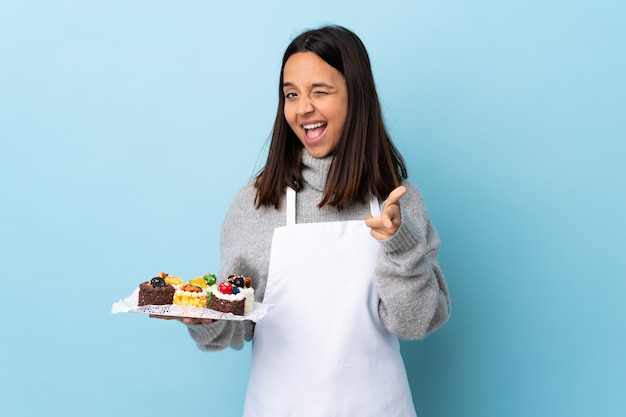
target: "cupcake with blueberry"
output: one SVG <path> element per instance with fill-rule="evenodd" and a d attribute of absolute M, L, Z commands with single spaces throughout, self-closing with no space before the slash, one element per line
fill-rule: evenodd
<path fill-rule="evenodd" d="M 166 283 L 165 279 L 161 276 L 155 276 L 149 281 L 139 284 L 138 306 L 153 305 L 163 305 L 172 304 L 175 291 L 175 288 L 171 285 Z"/>

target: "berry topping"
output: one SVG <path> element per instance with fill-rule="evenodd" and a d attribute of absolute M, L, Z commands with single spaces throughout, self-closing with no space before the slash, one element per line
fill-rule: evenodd
<path fill-rule="evenodd" d="M 235 294 L 239 294 L 240 292 L 240 290 L 238 286 L 232 286 L 232 293 Z"/>
<path fill-rule="evenodd" d="M 155 277 L 151 279 L 150 283 L 153 288 L 162 288 L 166 286 L 166 284 L 165 280 L 161 277 Z"/>
<path fill-rule="evenodd" d="M 234 286 L 241 288 L 243 288 L 245 285 L 245 278 L 242 276 L 238 276 L 234 278 L 233 282 Z"/>
<path fill-rule="evenodd" d="M 221 282 L 218 287 L 219 291 L 224 294 L 232 294 L 233 292 L 233 288 L 232 283 L 224 281 L 226 282 Z"/>
<path fill-rule="evenodd" d="M 215 284 L 216 282 L 216 277 L 215 275 L 210 273 L 206 273 L 203 278 L 207 283 L 210 286 Z"/>
<path fill-rule="evenodd" d="M 245 286 L 245 278 L 243 275 L 237 274 L 231 274 L 227 279 L 228 282 L 232 284 L 232 285 L 240 288 L 244 288 Z"/>

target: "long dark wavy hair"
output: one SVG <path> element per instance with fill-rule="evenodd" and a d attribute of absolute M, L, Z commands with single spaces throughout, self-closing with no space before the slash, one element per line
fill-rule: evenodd
<path fill-rule="evenodd" d="M 287 186 L 299 191 L 303 184 L 301 172 L 303 145 L 288 124 L 284 115 L 285 98 L 283 91 L 283 78 L 285 63 L 293 54 L 301 52 L 313 52 L 343 75 L 346 81 L 348 96 L 348 112 L 341 137 L 333 152 L 333 158 L 323 196 L 318 206 L 330 205 L 342 210 L 351 200 L 368 201 L 374 196 L 382 200 L 407 177 L 406 166 L 402 157 L 392 142 L 385 127 L 368 54 L 364 45 L 356 34 L 342 26 L 327 26 L 303 32 L 290 43 L 283 56 L 280 75 L 278 107 L 272 133 L 266 164 L 256 177 L 255 184 L 257 191 L 255 202 L 257 207 L 272 206 L 279 208 L 281 196 Z"/>

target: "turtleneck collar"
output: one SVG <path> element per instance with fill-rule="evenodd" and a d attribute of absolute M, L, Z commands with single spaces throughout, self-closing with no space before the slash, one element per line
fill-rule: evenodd
<path fill-rule="evenodd" d="M 304 182 L 308 185 L 319 191 L 323 191 L 325 187 L 328 175 L 329 169 L 333 160 L 333 156 L 329 155 L 323 158 L 314 158 L 306 149 L 302 149 L 302 174 Z"/>

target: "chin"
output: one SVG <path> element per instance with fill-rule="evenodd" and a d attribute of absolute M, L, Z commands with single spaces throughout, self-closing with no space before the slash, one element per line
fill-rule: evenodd
<path fill-rule="evenodd" d="M 318 146 L 304 146 L 309 153 L 314 157 L 319 159 L 324 158 L 328 156 L 333 153 L 333 148 L 328 146 L 324 146 L 323 144 L 319 144 Z"/>
<path fill-rule="evenodd" d="M 307 149 L 310 154 L 314 157 L 318 159 L 321 159 L 326 157 L 331 154 L 331 151 L 329 150 L 323 150 L 319 149 L 317 150 Z"/>

